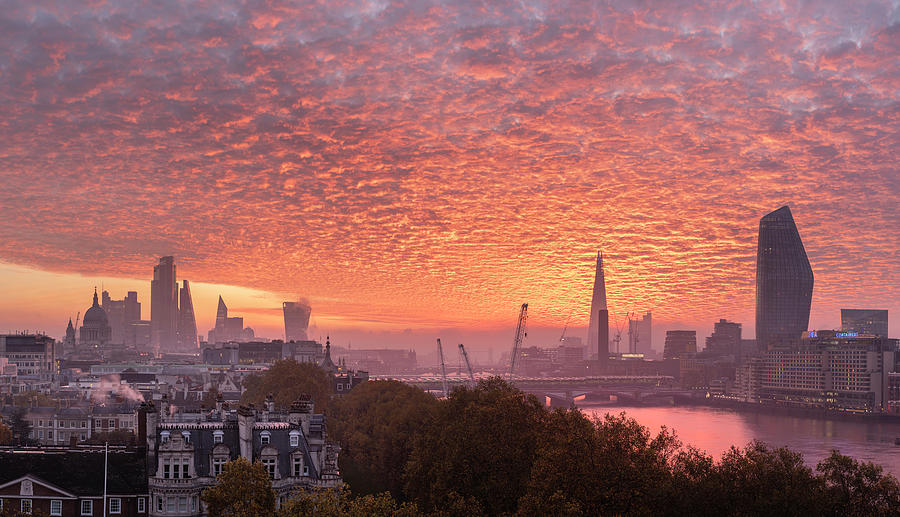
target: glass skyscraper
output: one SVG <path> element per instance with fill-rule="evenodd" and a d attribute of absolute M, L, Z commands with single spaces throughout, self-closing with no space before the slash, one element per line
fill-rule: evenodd
<path fill-rule="evenodd" d="M 808 329 L 814 278 L 812 269 L 789 207 L 785 206 L 762 217 L 760 221 L 758 243 L 756 285 L 756 337 L 760 351 L 793 344 L 799 342 L 802 333 Z"/>

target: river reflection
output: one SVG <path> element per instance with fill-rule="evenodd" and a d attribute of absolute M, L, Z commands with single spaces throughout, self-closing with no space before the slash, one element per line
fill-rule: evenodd
<path fill-rule="evenodd" d="M 832 448 L 856 459 L 878 463 L 895 476 L 900 477 L 900 447 L 893 442 L 900 436 L 900 424 L 856 421 L 839 421 L 771 414 L 751 413 L 740 413 L 732 410 L 702 407 L 615 407 L 592 405 L 579 405 L 586 414 L 599 417 L 608 412 L 617 413 L 624 412 L 655 433 L 664 425 L 675 432 L 683 444 L 694 446 L 718 458 L 732 445 L 743 446 L 755 438 L 776 447 L 785 446 L 802 453 L 807 464 L 812 466 L 829 455 Z"/>

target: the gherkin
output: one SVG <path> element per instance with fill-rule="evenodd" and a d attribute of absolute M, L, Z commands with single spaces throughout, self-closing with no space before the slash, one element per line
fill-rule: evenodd
<path fill-rule="evenodd" d="M 756 286 L 756 334 L 758 347 L 763 350 L 791 345 L 799 341 L 802 333 L 808 329 L 814 279 L 813 272 L 791 212 L 786 205 L 761 218 L 759 227 Z"/>

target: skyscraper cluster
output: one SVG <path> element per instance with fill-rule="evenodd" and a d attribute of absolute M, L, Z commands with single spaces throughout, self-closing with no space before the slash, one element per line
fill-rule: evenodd
<path fill-rule="evenodd" d="M 151 283 L 151 340 L 155 352 L 195 352 L 199 347 L 196 324 L 189 285 L 185 279 L 180 288 L 176 278 L 176 267 L 172 255 L 159 258 L 159 264 L 154 267 L 153 279 Z"/>

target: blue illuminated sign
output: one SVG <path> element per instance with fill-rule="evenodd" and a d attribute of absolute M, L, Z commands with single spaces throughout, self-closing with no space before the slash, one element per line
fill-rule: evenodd
<path fill-rule="evenodd" d="M 836 337 L 858 337 L 860 333 L 856 332 L 838 332 L 837 334 L 836 332 Z"/>
<path fill-rule="evenodd" d="M 817 336 L 817 331 L 809 331 L 808 333 L 808 337 L 811 338 L 816 338 Z"/>

